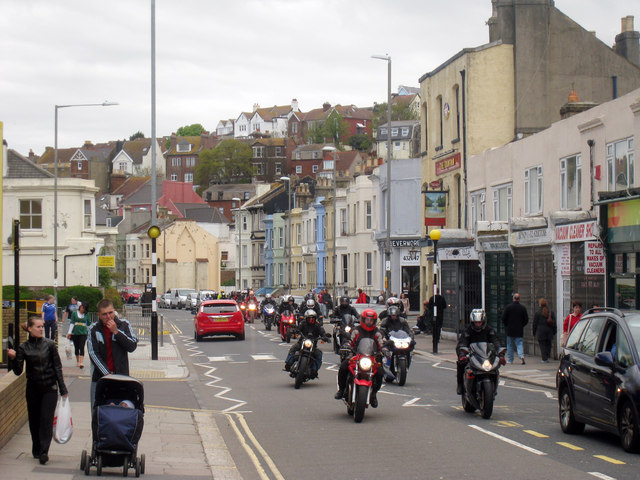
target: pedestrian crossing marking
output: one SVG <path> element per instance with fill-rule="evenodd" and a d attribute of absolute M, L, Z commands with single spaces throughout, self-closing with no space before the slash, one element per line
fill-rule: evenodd
<path fill-rule="evenodd" d="M 212 357 L 208 357 L 209 362 L 217 362 L 230 361 L 233 359 L 229 356 L 214 356 Z"/>
<path fill-rule="evenodd" d="M 523 425 L 513 421 L 499 421 L 497 422 L 500 426 L 507 427 L 522 427 Z"/>
<path fill-rule="evenodd" d="M 576 446 L 567 442 L 556 442 L 557 444 L 566 448 L 568 448 L 575 451 L 580 451 L 584 450 L 583 448 Z"/>
<path fill-rule="evenodd" d="M 539 438 L 549 438 L 549 436 L 532 430 L 524 430 L 524 432 Z"/>
<path fill-rule="evenodd" d="M 616 465 L 625 465 L 626 463 L 622 461 L 603 455 L 593 455 L 594 457 Z"/>
<path fill-rule="evenodd" d="M 254 354 L 256 355 L 251 355 L 252 359 L 258 361 L 270 360 L 274 360 L 277 358 L 273 355 L 269 354 Z"/>

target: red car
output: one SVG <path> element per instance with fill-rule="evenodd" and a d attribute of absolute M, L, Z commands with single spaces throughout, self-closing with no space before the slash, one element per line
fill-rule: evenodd
<path fill-rule="evenodd" d="M 123 287 L 120 292 L 124 303 L 131 304 L 135 303 L 139 303 L 142 293 L 141 289 L 134 287 Z"/>
<path fill-rule="evenodd" d="M 199 342 L 204 336 L 223 335 L 233 335 L 239 340 L 245 340 L 245 324 L 243 316 L 237 303 L 232 300 L 208 300 L 202 302 L 199 307 L 194 319 L 194 339 Z"/>

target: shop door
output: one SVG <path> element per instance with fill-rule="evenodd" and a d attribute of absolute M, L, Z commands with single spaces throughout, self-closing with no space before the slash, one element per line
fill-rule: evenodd
<path fill-rule="evenodd" d="M 410 302 L 410 310 L 421 311 L 420 304 L 420 283 L 419 266 L 407 266 L 402 268 L 402 291 L 407 295 Z"/>
<path fill-rule="evenodd" d="M 477 308 L 481 308 L 482 304 L 481 295 L 481 270 L 477 261 L 443 261 L 441 264 L 441 292 L 447 302 L 448 306 L 444 313 L 444 327 L 450 330 L 457 332 L 464 327 L 472 309 Z"/>
<path fill-rule="evenodd" d="M 514 286 L 514 270 L 513 257 L 511 252 L 485 253 L 485 309 L 487 316 L 488 322 L 500 335 L 504 328 L 501 321 L 502 312 L 505 306 L 511 303 Z"/>

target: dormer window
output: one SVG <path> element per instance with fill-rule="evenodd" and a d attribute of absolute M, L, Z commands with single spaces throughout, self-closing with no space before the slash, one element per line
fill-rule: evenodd
<path fill-rule="evenodd" d="M 182 143 L 179 143 L 177 146 L 177 152 L 183 152 L 181 153 L 188 152 L 192 149 L 191 144 L 190 144 L 186 142 Z"/>

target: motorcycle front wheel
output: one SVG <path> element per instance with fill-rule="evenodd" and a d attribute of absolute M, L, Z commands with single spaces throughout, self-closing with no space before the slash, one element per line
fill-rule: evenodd
<path fill-rule="evenodd" d="M 407 372 L 407 365 L 406 358 L 401 357 L 397 359 L 397 377 L 399 386 L 404 386 L 406 382 Z"/>
<path fill-rule="evenodd" d="M 468 413 L 472 413 L 476 410 L 474 406 L 469 401 L 468 402 L 466 388 L 461 395 L 463 409 Z"/>
<path fill-rule="evenodd" d="M 365 413 L 367 398 L 368 391 L 368 387 L 361 385 L 356 385 L 356 395 L 354 413 L 354 422 L 358 423 L 362 422 Z"/>
<path fill-rule="evenodd" d="M 309 358 L 307 357 L 302 357 L 299 362 L 295 380 L 295 386 L 294 384 L 295 389 L 299 389 L 304 382 L 307 371 L 308 364 Z"/>
<path fill-rule="evenodd" d="M 485 419 L 489 419 L 492 414 L 494 402 L 494 397 L 493 384 L 490 382 L 486 381 L 482 383 L 482 387 L 480 393 L 480 402 L 482 417 Z"/>

